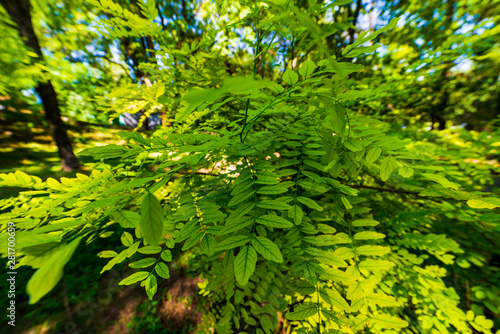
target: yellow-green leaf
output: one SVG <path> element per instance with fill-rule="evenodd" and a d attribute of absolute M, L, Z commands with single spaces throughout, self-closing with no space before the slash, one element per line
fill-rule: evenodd
<path fill-rule="evenodd" d="M 147 278 L 149 274 L 149 272 L 145 271 L 140 271 L 131 275 L 119 282 L 119 285 L 130 285 L 143 280 Z"/>
<path fill-rule="evenodd" d="M 482 197 L 484 198 L 475 199 L 471 199 L 467 201 L 467 203 L 471 208 L 480 209 L 493 209 L 499 207 L 500 207 L 500 198 L 490 197 Z"/>
<path fill-rule="evenodd" d="M 292 70 L 286 70 L 286 71 L 283 75 L 283 81 L 290 85 L 294 85 L 298 80 L 298 75 Z"/>
<path fill-rule="evenodd" d="M 141 210 L 141 217 L 140 224 L 143 236 L 146 241 L 149 245 L 154 246 L 158 245 L 160 239 L 162 235 L 163 227 L 163 220 L 164 218 L 162 208 L 156 196 L 148 192 L 144 196 L 142 201 Z"/>
<path fill-rule="evenodd" d="M 296 307 L 293 312 L 288 312 L 286 315 L 286 319 L 293 321 L 302 320 L 304 320 L 308 318 L 317 314 L 318 310 L 318 308 L 316 304 L 302 304 Z"/>
<path fill-rule="evenodd" d="M 26 290 L 30 298 L 29 300 L 29 304 L 34 304 L 54 288 L 63 275 L 63 269 L 65 265 L 70 259 L 79 244 L 80 238 L 77 238 L 65 246 L 60 250 L 52 254 L 49 260 L 42 265 L 33 275 L 30 279 L 27 284 Z"/>
<path fill-rule="evenodd" d="M 316 64 L 311 60 L 306 60 L 303 64 L 299 70 L 299 72 L 303 77 L 307 77 L 312 74 L 316 66 Z"/>
<path fill-rule="evenodd" d="M 370 231 L 362 231 L 364 232 L 359 232 L 354 235 L 353 238 L 357 240 L 364 240 L 381 239 L 385 237 L 385 235 L 381 233 Z"/>
<path fill-rule="evenodd" d="M 387 181 L 391 175 L 396 166 L 396 160 L 391 156 L 387 156 L 383 161 L 382 159 L 380 174 L 382 181 Z"/>

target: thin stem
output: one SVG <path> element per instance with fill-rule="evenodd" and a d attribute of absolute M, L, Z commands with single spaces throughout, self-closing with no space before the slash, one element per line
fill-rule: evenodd
<path fill-rule="evenodd" d="M 245 113 L 244 123 L 241 131 L 239 135 L 240 137 L 240 142 L 243 143 L 244 141 L 243 135 L 244 133 L 245 127 L 246 129 L 248 115 L 249 103 L 250 99 L 247 99 Z"/>
<path fill-rule="evenodd" d="M 261 53 L 258 58 L 259 58 L 259 61 L 257 65 L 257 71 L 258 73 L 258 69 L 264 58 L 265 57 L 262 57 L 266 55 L 274 40 L 277 35 L 277 32 L 275 31 L 271 40 L 267 46 L 264 52 Z"/>

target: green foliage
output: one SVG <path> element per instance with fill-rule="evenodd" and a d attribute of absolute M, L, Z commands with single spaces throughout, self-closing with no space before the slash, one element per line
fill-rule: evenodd
<path fill-rule="evenodd" d="M 174 246 L 196 255 L 192 270 L 207 280 L 199 285 L 218 333 L 272 333 L 280 322 L 295 333 L 474 333 L 493 333 L 494 322 L 489 315 L 498 314 L 499 296 L 488 289 L 498 290 L 499 272 L 493 263 L 499 254 L 493 246 L 499 232 L 498 197 L 479 191 L 491 180 L 490 169 L 468 161 L 469 150 L 487 143 L 489 152 L 498 153 L 498 133 L 475 135 L 460 129 L 449 129 L 445 137 L 416 128 L 396 132 L 382 115 L 368 112 L 374 108 L 370 100 L 384 98 L 386 93 L 362 83 L 363 65 L 346 59 L 374 52 L 377 45 L 367 45 L 397 26 L 397 18 L 373 33 L 363 32 L 337 55 L 322 44 L 329 36 L 328 28 L 349 29 L 349 25 L 323 24 L 319 18 L 329 7 L 313 1 L 301 9 L 292 2 L 223 2 L 217 10 L 228 18 L 220 32 L 230 35 L 233 28 L 253 31 L 248 44 L 255 49 L 242 63 L 233 76 L 224 69 L 223 56 L 207 27 L 207 36 L 175 49 L 153 20 L 158 15 L 154 1 L 139 2 L 140 14 L 129 11 L 115 1 L 92 1 L 99 9 L 116 15 L 102 24 L 102 29 L 110 39 L 151 36 L 162 42 L 158 48 L 172 57 L 170 66 L 149 69 L 152 86 L 127 85 L 112 92 L 108 107 L 118 113 L 167 106 L 172 126 L 163 127 L 146 137 L 136 132 L 120 132 L 125 144 L 93 147 L 79 153 L 90 160 L 91 175 L 45 180 L 19 172 L 0 175 L 0 185 L 26 188 L 18 197 L 0 201 L 2 230 L 14 221 L 20 260 L 16 267 L 27 265 L 37 269 L 26 287 L 33 304 L 54 288 L 77 245 L 83 245 L 118 232 L 123 246 L 101 251 L 98 256 L 109 259 L 101 273 L 125 262 L 132 271 L 119 285 L 141 284 L 150 300 L 154 299 L 161 281 L 169 279 Z M 304 53 L 299 64 L 262 70 L 265 59 L 278 49 L 273 38 L 292 39 L 292 64 L 295 51 Z M 8 234 L 2 233 L 0 243 L 5 254 Z M 459 282 L 453 287 L 449 281 L 457 277 Z M 460 291 L 461 284 L 467 284 L 467 291 Z"/>

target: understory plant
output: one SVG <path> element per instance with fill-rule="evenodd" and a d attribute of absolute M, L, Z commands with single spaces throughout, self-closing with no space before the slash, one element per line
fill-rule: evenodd
<path fill-rule="evenodd" d="M 81 172 L 75 178 L 43 179 L 20 172 L 0 175 L 0 185 L 25 188 L 18 196 L 2 200 L 0 251 L 7 256 L 9 223 L 14 223 L 18 270 L 27 265 L 37 269 L 26 288 L 33 305 L 58 284 L 66 263 L 90 242 L 120 232 L 122 247 L 102 250 L 97 256 L 110 259 L 100 273 L 126 262 L 132 271 L 119 285 L 141 284 L 150 299 L 155 299 L 160 281 L 169 279 L 173 248 L 193 254 L 192 269 L 204 280 L 199 286 L 207 314 L 199 332 L 213 328 L 216 333 L 273 333 L 279 330 L 296 333 L 494 333 L 494 319 L 500 312 L 498 250 L 494 247 L 499 235 L 498 218 L 500 200 L 492 193 L 480 192 L 489 183 L 494 166 L 470 160 L 498 153 L 497 134 L 473 134 L 459 129 L 423 134 L 415 128 L 394 130 L 389 123 L 367 111 L 379 92 L 355 80 L 365 67 L 355 59 L 380 47 L 373 42 L 396 25 L 397 19 L 376 31 L 360 33 L 344 50 L 331 51 L 324 43 L 333 29 L 349 29 L 346 23 L 327 25 L 322 21 L 327 12 L 349 1 L 325 5 L 311 1 L 306 6 L 284 1 L 211 3 L 214 14 L 201 39 L 177 48 L 157 28 L 154 1 L 140 2 L 142 15 L 133 14 L 110 0 L 93 1 L 95 7 L 113 14 L 113 18 L 101 22 L 102 33 L 114 38 L 132 35 L 153 37 L 156 43 L 154 53 L 163 61 L 154 68 L 143 68 L 148 77 L 144 84 L 121 87 L 101 99 L 103 110 L 118 113 L 143 111 L 144 118 L 158 110 L 165 110 L 166 125 L 147 135 L 132 131 L 120 131 L 124 144 L 89 148 L 78 154 L 88 159 L 89 176 Z M 245 31 L 248 45 L 242 54 L 224 55 L 217 43 L 233 31 Z M 226 70 L 233 57 L 240 67 Z M 282 45 L 288 46 L 286 55 L 279 52 Z"/>

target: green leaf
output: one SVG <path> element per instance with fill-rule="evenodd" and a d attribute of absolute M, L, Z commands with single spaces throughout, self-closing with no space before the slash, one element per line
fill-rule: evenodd
<path fill-rule="evenodd" d="M 160 262 L 155 266 L 155 270 L 158 275 L 159 276 L 165 279 L 171 278 L 170 277 L 170 275 L 169 270 L 166 264 L 162 262 Z"/>
<path fill-rule="evenodd" d="M 317 228 L 318 231 L 323 233 L 324 234 L 332 234 L 336 232 L 336 229 L 328 225 L 324 224 L 319 224 L 318 223 Z"/>
<path fill-rule="evenodd" d="M 270 82 L 263 80 L 257 80 L 253 77 L 237 76 L 231 76 L 226 79 L 222 87 L 222 91 L 228 92 L 232 94 L 246 94 L 254 92 L 259 92 L 260 89 L 270 86 Z"/>
<path fill-rule="evenodd" d="M 380 315 L 372 316 L 370 319 L 373 323 L 378 325 L 383 328 L 403 328 L 409 326 L 408 322 L 396 317 L 390 315 L 382 314 L 378 314 Z"/>
<path fill-rule="evenodd" d="M 337 134 L 343 136 L 345 132 L 346 128 L 346 115 L 343 108 L 342 107 L 339 103 L 335 103 L 332 107 L 328 109 L 328 120 L 331 126 L 332 126 L 332 130 Z M 333 166 L 329 167 L 332 168 Z"/>
<path fill-rule="evenodd" d="M 316 67 L 316 64 L 311 60 L 306 60 L 303 64 L 299 70 L 299 72 L 302 76 L 307 78 L 310 74 L 311 75 Z"/>
<path fill-rule="evenodd" d="M 306 303 L 304 304 L 298 305 L 294 310 L 293 312 L 288 312 L 286 315 L 286 319 L 290 320 L 291 321 L 304 320 L 308 318 L 317 314 L 318 310 L 318 306 L 315 304 L 310 303 Z"/>
<path fill-rule="evenodd" d="M 118 158 L 123 156 L 129 149 L 124 146 L 114 144 L 110 144 L 110 145 L 94 147 L 85 149 L 77 154 L 83 156 L 92 156 L 95 160 L 104 159 Z"/>
<path fill-rule="evenodd" d="M 244 192 L 255 184 L 255 181 L 251 178 L 249 178 L 235 185 L 231 193 L 232 196 L 234 196 Z"/>
<path fill-rule="evenodd" d="M 165 250 L 161 253 L 161 257 L 164 261 L 168 262 L 172 261 L 172 254 L 170 250 L 167 249 Z"/>
<path fill-rule="evenodd" d="M 300 225 L 303 219 L 304 214 L 303 211 L 300 206 L 296 205 L 294 205 L 288 212 L 288 216 L 293 220 L 296 225 Z"/>
<path fill-rule="evenodd" d="M 273 261 L 279 263 L 283 263 L 283 258 L 281 253 L 278 247 L 270 240 L 266 238 L 262 237 L 256 237 L 252 239 L 251 243 L 257 252 L 261 254 L 265 259 Z"/>
<path fill-rule="evenodd" d="M 327 267 L 325 265 L 324 271 L 321 275 L 323 278 L 337 282 L 340 282 L 344 284 L 349 284 L 353 282 L 353 278 L 345 272 L 335 268 Z"/>
<path fill-rule="evenodd" d="M 450 188 L 455 190 L 458 189 L 458 186 L 454 183 L 447 180 L 444 176 L 436 174 L 425 173 L 421 173 L 421 175 L 425 177 L 425 178 L 436 182 L 446 188 Z"/>
<path fill-rule="evenodd" d="M 298 293 L 303 295 L 307 295 L 312 294 L 316 292 L 316 290 L 315 286 L 312 285 L 306 281 L 299 281 L 295 287 L 293 287 L 293 290 Z"/>
<path fill-rule="evenodd" d="M 321 297 L 324 301 L 332 306 L 345 311 L 347 312 L 351 312 L 351 308 L 347 302 L 338 292 L 331 289 L 322 289 L 319 293 Z"/>
<path fill-rule="evenodd" d="M 184 251 L 188 250 L 195 246 L 198 242 L 200 242 L 204 235 L 205 234 L 200 231 L 198 232 L 197 232 L 188 238 L 185 242 L 181 250 Z"/>
<path fill-rule="evenodd" d="M 119 285 L 130 285 L 143 280 L 147 278 L 149 276 L 149 272 L 145 271 L 140 271 L 131 275 L 119 282 Z"/>
<path fill-rule="evenodd" d="M 243 202 L 252 196 L 255 192 L 255 190 L 247 190 L 245 191 L 240 193 L 234 196 L 229 203 L 228 206 L 234 206 L 238 204 Z"/>
<path fill-rule="evenodd" d="M 102 274 L 104 272 L 111 269 L 112 268 L 117 264 L 123 262 L 127 257 L 128 253 L 128 249 L 126 249 L 121 252 L 115 257 L 110 260 L 103 268 L 100 273 Z"/>
<path fill-rule="evenodd" d="M 318 211 L 323 211 L 323 209 L 318 203 L 311 199 L 304 197 L 300 196 L 296 198 L 299 202 L 307 206 L 312 209 L 314 209 Z"/>
<path fill-rule="evenodd" d="M 141 240 L 139 240 L 135 242 L 130 246 L 128 247 L 127 252 L 127 256 L 128 258 L 134 255 L 138 250 L 139 246 L 141 242 Z"/>
<path fill-rule="evenodd" d="M 355 100 L 364 98 L 368 97 L 372 94 L 372 90 L 364 89 L 366 90 L 349 90 L 337 96 L 338 100 L 342 101 L 342 102 L 346 100 Z M 361 149 L 356 150 L 361 152 L 362 147 L 361 145 Z M 358 140 L 354 140 L 358 142 L 360 141 Z M 352 150 L 352 149 L 347 146 L 345 147 L 347 147 Z"/>
<path fill-rule="evenodd" d="M 386 158 L 382 160 L 380 174 L 382 181 L 387 181 L 391 175 L 396 166 L 396 160 L 391 156 L 387 156 Z"/>
<path fill-rule="evenodd" d="M 268 171 L 258 171 L 254 174 L 257 176 L 257 180 L 254 182 L 257 184 L 262 184 L 273 185 L 279 183 L 278 176 L 272 172 Z"/>
<path fill-rule="evenodd" d="M 241 205 L 230 214 L 226 221 L 227 226 L 228 225 L 232 225 L 232 223 L 241 220 L 242 217 L 248 213 L 254 208 L 255 204 L 254 202 L 250 202 L 242 205 Z"/>
<path fill-rule="evenodd" d="M 244 245 L 248 243 L 251 239 L 252 238 L 246 235 L 240 235 L 238 236 L 233 236 L 223 240 L 223 241 L 218 244 L 215 248 L 215 252 L 224 251 L 224 250 L 233 249 Z"/>
<path fill-rule="evenodd" d="M 408 167 L 400 167 L 398 171 L 399 175 L 400 175 L 405 178 L 409 178 L 413 176 L 414 172 L 414 170 L 412 168 Z"/>
<path fill-rule="evenodd" d="M 116 252 L 112 250 L 105 250 L 107 251 L 102 251 L 97 254 L 100 258 L 112 258 L 118 255 L 117 252 Z"/>
<path fill-rule="evenodd" d="M 286 219 L 282 217 L 274 215 L 263 215 L 257 218 L 256 217 L 256 222 L 263 225 L 276 228 L 287 228 L 294 227 L 292 223 Z"/>
<path fill-rule="evenodd" d="M 129 267 L 134 268 L 145 268 L 152 265 L 156 263 L 157 260 L 154 258 L 145 258 L 138 261 L 133 262 L 129 264 Z"/>
<path fill-rule="evenodd" d="M 157 291 L 158 283 L 157 285 L 157 280 L 155 275 L 151 275 L 146 279 L 145 284 L 145 289 L 149 299 L 152 300 Z"/>
<path fill-rule="evenodd" d="M 372 245 L 364 245 L 356 247 L 356 251 L 358 255 L 373 256 L 382 256 L 390 252 L 390 248 L 386 246 Z"/>
<path fill-rule="evenodd" d="M 278 210 L 288 210 L 292 207 L 291 206 L 281 201 L 277 200 L 262 200 L 256 205 L 259 207 L 267 209 Z"/>
<path fill-rule="evenodd" d="M 373 293 L 365 297 L 367 301 L 371 304 L 375 304 L 381 307 L 391 307 L 399 305 L 396 301 L 395 297 L 387 295 L 380 293 Z"/>
<path fill-rule="evenodd" d="M 194 235 L 198 232 L 202 230 L 201 229 L 198 218 L 196 218 L 189 221 L 185 224 L 182 226 L 176 239 L 176 242 L 179 243 L 185 240 Z M 194 211 L 193 214 L 194 216 Z"/>
<path fill-rule="evenodd" d="M 380 34 L 390 29 L 394 28 L 397 24 L 399 18 L 394 18 L 388 25 L 374 32 L 367 36 L 367 32 L 361 33 L 358 37 L 355 42 L 347 46 L 342 53 L 344 55 L 350 53 L 350 51 L 363 44 L 374 39 Z"/>
<path fill-rule="evenodd" d="M 500 207 L 500 200 L 499 198 L 491 197 L 482 197 L 484 198 L 476 199 L 471 199 L 467 201 L 467 206 L 468 204 L 471 208 L 480 209 L 493 209 L 499 207 Z"/>
<path fill-rule="evenodd" d="M 131 234 L 127 232 L 123 232 L 121 237 L 121 241 L 124 246 L 129 247 L 133 242 L 133 238 Z"/>
<path fill-rule="evenodd" d="M 369 163 L 374 163 L 378 158 L 382 152 L 382 150 L 381 148 L 377 146 L 378 147 L 374 147 L 368 151 L 367 155 L 366 156 L 366 161 Z"/>
<path fill-rule="evenodd" d="M 348 149 L 354 152 L 357 152 L 362 150 L 363 148 L 363 143 L 358 139 L 349 138 L 344 144 Z"/>
<path fill-rule="evenodd" d="M 302 180 L 300 180 L 299 183 L 300 186 L 307 190 L 311 191 L 312 194 L 315 195 L 314 192 L 321 194 L 326 192 L 329 190 L 323 184 L 315 183 Z"/>
<path fill-rule="evenodd" d="M 120 224 L 123 228 L 135 228 L 140 222 L 140 215 L 136 212 L 128 211 L 124 210 L 118 210 L 120 211 L 115 211 L 112 215 L 114 220 Z"/>
<path fill-rule="evenodd" d="M 347 62 L 342 62 L 334 64 L 337 65 L 333 68 L 331 68 L 332 71 L 337 73 L 343 76 L 349 75 L 349 74 L 362 71 L 365 67 L 363 66 L 364 65 Z M 329 65 L 327 62 L 327 66 Z"/>
<path fill-rule="evenodd" d="M 80 241 L 80 238 L 77 238 L 56 252 L 51 255 L 50 259 L 45 262 L 31 277 L 27 284 L 26 290 L 30 298 L 29 300 L 29 304 L 34 304 L 37 302 L 54 288 L 61 278 L 63 274 L 63 269 L 66 263 L 70 260 Z"/>
<path fill-rule="evenodd" d="M 371 219 L 359 219 L 351 222 L 351 225 L 354 226 L 376 226 L 380 223 L 378 221 Z"/>
<path fill-rule="evenodd" d="M 258 194 L 269 195 L 275 195 L 285 193 L 288 191 L 288 188 L 281 186 L 278 184 L 279 185 L 269 186 L 264 186 L 258 189 L 257 192 Z"/>
<path fill-rule="evenodd" d="M 350 243 L 353 241 L 351 239 L 347 234 L 343 233 L 339 233 L 336 235 L 325 235 L 311 236 L 303 237 L 303 240 L 309 243 L 313 244 L 317 246 L 328 246 L 337 244 Z"/>
<path fill-rule="evenodd" d="M 339 247 L 334 251 L 334 255 L 335 255 L 344 260 L 349 259 L 351 259 L 355 257 L 355 253 L 354 252 L 351 248 L 345 247 Z"/>
<path fill-rule="evenodd" d="M 298 75 L 292 70 L 286 70 L 284 74 L 283 75 L 283 81 L 290 85 L 293 85 L 298 82 Z"/>
<path fill-rule="evenodd" d="M 342 259 L 331 252 L 326 251 L 315 248 L 309 247 L 310 248 L 306 248 L 306 252 L 313 256 L 318 261 L 327 265 L 335 267 L 347 267 L 347 263 Z"/>
<path fill-rule="evenodd" d="M 214 236 L 207 234 L 206 233 L 200 243 L 201 251 L 201 252 L 210 256 L 213 254 L 217 244 L 217 241 Z M 166 260 L 166 261 L 170 261 L 171 260 L 171 256 L 170 255 L 170 260 Z"/>
<path fill-rule="evenodd" d="M 257 253 L 255 249 L 251 246 L 247 245 L 240 250 L 234 261 L 234 269 L 236 281 L 242 286 L 245 286 L 248 282 L 249 279 L 252 275 L 254 273 L 257 260 Z"/>
<path fill-rule="evenodd" d="M 156 254 L 162 251 L 162 248 L 158 246 L 147 246 L 138 249 L 138 252 L 142 254 Z"/>
<path fill-rule="evenodd" d="M 346 209 L 349 210 L 353 208 L 353 207 L 349 201 L 345 196 L 341 196 L 341 200 Z"/>
<path fill-rule="evenodd" d="M 140 224 L 143 236 L 145 240 L 150 246 L 157 246 L 162 235 L 163 227 L 163 220 L 164 218 L 162 208 L 156 196 L 148 192 L 143 196 L 141 207 L 141 217 Z"/>
<path fill-rule="evenodd" d="M 360 282 L 356 282 L 348 286 L 348 288 L 346 292 L 346 295 L 347 299 L 352 300 L 357 299 L 363 296 L 363 291 L 362 286 Z"/>
<path fill-rule="evenodd" d="M 183 99 L 187 102 L 187 107 L 184 112 L 177 113 L 176 121 L 183 122 L 189 115 L 193 110 L 197 108 L 200 104 L 205 103 L 212 103 L 224 95 L 224 89 L 192 89 L 185 95 Z"/>
<path fill-rule="evenodd" d="M 359 232 L 354 235 L 353 238 L 356 240 L 366 240 L 381 239 L 385 237 L 385 235 L 384 234 L 372 231 L 362 231 L 364 232 Z"/>
<path fill-rule="evenodd" d="M 358 47 L 347 54 L 346 57 L 353 58 L 358 56 L 358 55 L 370 53 L 374 52 L 376 49 L 380 47 L 379 43 L 374 45 L 370 46 L 364 46 Z M 344 56 L 344 51 L 343 54 Z"/>
<path fill-rule="evenodd" d="M 358 264 L 358 268 L 370 271 L 386 271 L 391 269 L 394 265 L 394 263 L 389 261 L 383 260 L 375 260 L 370 259 L 362 261 Z"/>
<path fill-rule="evenodd" d="M 222 235 L 224 235 L 237 231 L 250 225 L 254 223 L 254 219 L 250 217 L 242 217 L 240 220 L 236 220 L 229 223 L 217 234 Z"/>

